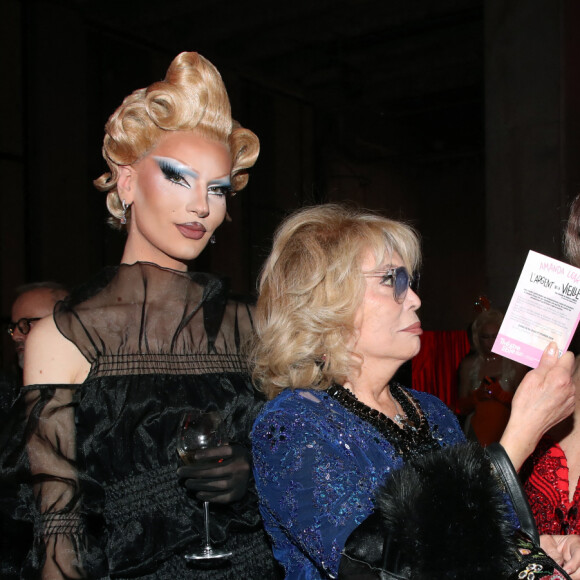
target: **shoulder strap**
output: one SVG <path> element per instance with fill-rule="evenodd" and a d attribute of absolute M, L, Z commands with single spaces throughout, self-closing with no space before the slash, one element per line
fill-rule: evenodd
<path fill-rule="evenodd" d="M 409 574 L 400 572 L 399 555 L 394 536 L 384 528 L 380 512 L 376 509 L 358 526 L 351 533 L 347 539 L 343 550 L 338 572 L 338 580 L 408 580 Z"/>
<path fill-rule="evenodd" d="M 521 529 L 536 545 L 540 545 L 539 533 L 532 513 L 529 504 L 522 488 L 518 475 L 502 445 L 498 443 L 491 443 L 485 450 L 498 477 L 502 486 L 509 495 L 520 523 Z"/>

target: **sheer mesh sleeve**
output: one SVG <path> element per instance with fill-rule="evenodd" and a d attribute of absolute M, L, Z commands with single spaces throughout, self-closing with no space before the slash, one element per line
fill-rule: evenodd
<path fill-rule="evenodd" d="M 34 547 L 30 566 L 42 569 L 41 578 L 72 579 L 87 577 L 82 564 L 83 556 L 81 548 L 84 543 L 84 527 L 80 506 L 81 494 L 75 459 L 75 385 L 36 385 L 23 389 L 28 418 L 26 438 L 26 448 L 34 497 Z"/>

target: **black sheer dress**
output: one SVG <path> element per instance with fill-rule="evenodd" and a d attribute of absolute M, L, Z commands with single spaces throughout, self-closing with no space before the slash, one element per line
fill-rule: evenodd
<path fill-rule="evenodd" d="M 55 308 L 55 322 L 61 334 L 74 343 L 91 365 L 87 380 L 78 385 L 35 385 L 26 387 L 23 394 L 29 414 L 25 447 L 20 459 L 28 463 L 32 481 L 27 498 L 35 505 L 35 543 L 23 577 L 36 577 L 46 557 L 62 578 L 148 578 L 267 579 L 276 577 L 274 560 L 260 519 L 253 482 L 242 500 L 225 505 L 211 504 L 211 535 L 216 544 L 230 548 L 235 555 L 224 564 L 187 564 L 182 555 L 200 544 L 203 531 L 202 503 L 189 496 L 175 474 L 180 463 L 176 450 L 176 436 L 181 417 L 186 409 L 220 410 L 226 421 L 230 441 L 249 446 L 248 434 L 261 402 L 252 387 L 241 350 L 251 330 L 251 314 L 246 304 L 228 301 L 222 281 L 206 274 L 177 272 L 146 263 L 113 267 Z"/>

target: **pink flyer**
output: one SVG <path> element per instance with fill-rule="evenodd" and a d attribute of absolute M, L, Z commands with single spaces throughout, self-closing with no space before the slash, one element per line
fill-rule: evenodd
<path fill-rule="evenodd" d="M 530 367 L 536 368 L 546 346 L 552 341 L 556 342 L 561 354 L 568 348 L 579 321 L 580 313 L 580 269 L 530 250 L 493 348 L 492 352 L 514 360 Z"/>

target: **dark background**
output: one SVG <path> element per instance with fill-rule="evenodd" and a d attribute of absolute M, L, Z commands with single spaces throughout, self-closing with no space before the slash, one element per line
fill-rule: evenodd
<path fill-rule="evenodd" d="M 268 253 L 274 228 L 288 212 L 304 204 L 346 200 L 412 223 L 422 233 L 424 253 L 422 277 L 423 321 L 427 330 L 461 329 L 471 322 L 473 301 L 484 292 L 495 306 L 505 310 L 529 248 L 561 259 L 561 233 L 571 199 L 580 189 L 580 3 L 575 0 L 342 0 L 311 0 L 307 2 L 240 1 L 4 0 L 1 8 L 0 175 L 2 180 L 0 226 L 0 300 L 2 317 L 8 317 L 14 287 L 26 282 L 50 279 L 74 285 L 90 277 L 104 265 L 118 263 L 124 238 L 106 226 L 105 198 L 91 184 L 106 168 L 100 154 L 104 123 L 126 94 L 161 78 L 174 55 L 184 50 L 197 50 L 218 66 L 228 87 L 235 117 L 260 136 L 262 151 L 247 188 L 229 204 L 233 222 L 219 229 L 216 242 L 193 267 L 229 274 L 235 293 L 252 294 L 262 261 Z"/>

